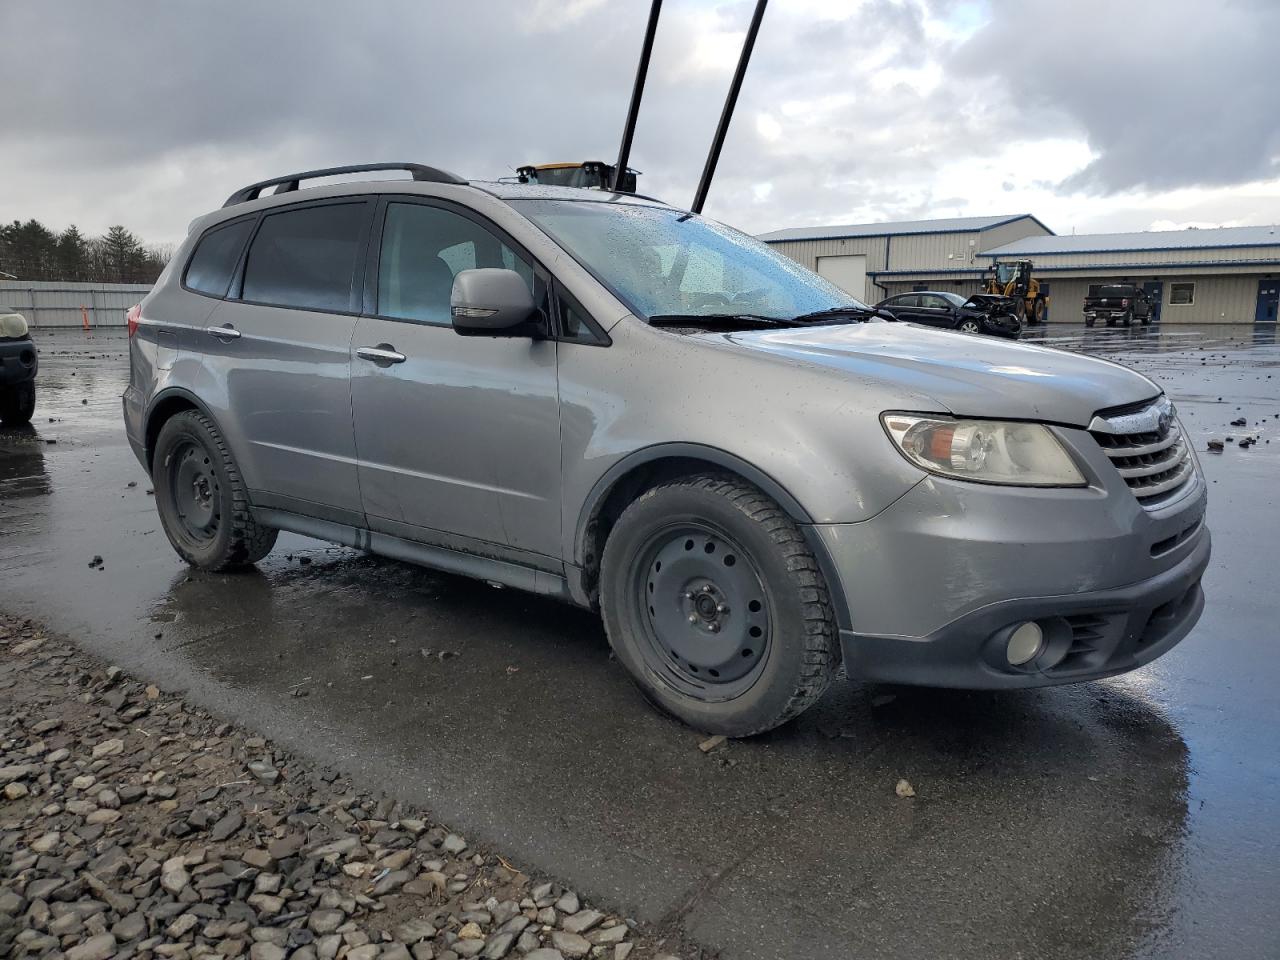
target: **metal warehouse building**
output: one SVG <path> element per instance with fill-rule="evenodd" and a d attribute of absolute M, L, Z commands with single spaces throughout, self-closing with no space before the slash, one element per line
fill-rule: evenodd
<path fill-rule="evenodd" d="M 1028 237 L 1052 235 L 1052 231 L 1033 216 L 1024 214 L 807 228 L 784 229 L 763 235 L 759 238 L 863 300 L 874 303 L 894 293 L 938 286 L 930 281 L 946 280 L 942 289 L 975 292 L 989 263 L 979 259 L 979 253 Z"/>
<path fill-rule="evenodd" d="M 1276 322 L 1280 290 L 1280 226 L 1263 226 L 1115 234 L 1028 237 L 979 254 L 988 265 L 993 260 L 1031 259 L 1036 276 L 1050 284 L 1050 312 L 1062 320 L 1078 321 L 1082 302 L 1090 283 L 1126 281 L 1142 285 L 1153 298 L 1153 318 L 1164 322 L 1215 323 Z"/>
<path fill-rule="evenodd" d="M 1029 259 L 1049 299 L 1049 321 L 1080 322 L 1083 300 L 1090 284 L 1125 281 L 1140 284 L 1153 296 L 1155 318 L 1164 322 L 1195 323 L 1275 322 L 1280 304 L 1280 227 L 1268 226 L 1113 234 L 1058 236 L 1032 215 L 1018 215 L 790 229 L 762 235 L 761 239 L 860 298 L 872 303 L 905 290 L 938 289 L 975 293 L 993 261 Z"/>

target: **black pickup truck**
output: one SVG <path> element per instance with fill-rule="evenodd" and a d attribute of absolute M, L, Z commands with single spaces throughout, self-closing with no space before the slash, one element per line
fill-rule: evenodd
<path fill-rule="evenodd" d="M 1096 284 L 1089 286 L 1083 309 L 1086 326 L 1091 327 L 1099 320 L 1104 320 L 1107 326 L 1112 326 L 1118 322 L 1127 328 L 1137 321 L 1144 325 L 1151 324 L 1152 306 L 1149 295 L 1141 288 L 1133 284 Z"/>

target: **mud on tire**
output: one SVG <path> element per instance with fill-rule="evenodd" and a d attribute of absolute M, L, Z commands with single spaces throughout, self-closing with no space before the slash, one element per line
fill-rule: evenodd
<path fill-rule="evenodd" d="M 600 586 L 601 611 L 611 646 L 646 698 L 698 730 L 738 737 L 761 733 L 793 719 L 821 697 L 839 664 L 838 633 L 827 584 L 816 559 L 797 526 L 774 501 L 740 478 L 707 473 L 673 481 L 649 489 L 624 510 L 609 535 L 602 558 Z"/>
<path fill-rule="evenodd" d="M 277 531 L 258 524 L 251 515 L 249 499 L 238 468 L 219 430 L 210 418 L 194 409 L 178 413 L 164 423 L 158 436 L 152 462 L 152 477 L 158 509 L 164 530 L 175 550 L 189 563 L 201 569 L 220 571 L 249 566 L 268 554 L 276 542 Z"/>

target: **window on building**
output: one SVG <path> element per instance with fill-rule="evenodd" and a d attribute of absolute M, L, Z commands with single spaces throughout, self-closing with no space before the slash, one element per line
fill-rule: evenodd
<path fill-rule="evenodd" d="M 1193 304 L 1195 286 L 1194 282 L 1187 282 L 1185 283 L 1172 283 L 1170 287 L 1170 304 L 1175 305 L 1188 305 Z"/>
<path fill-rule="evenodd" d="M 246 263 L 242 298 L 247 301 L 304 309 L 345 311 L 351 308 L 352 279 L 359 252 L 367 209 L 364 203 L 310 206 L 266 216 L 251 246 Z"/>
<path fill-rule="evenodd" d="M 185 283 L 188 288 L 215 297 L 225 296 L 241 252 L 255 221 L 251 218 L 209 231 L 200 240 L 187 267 Z"/>

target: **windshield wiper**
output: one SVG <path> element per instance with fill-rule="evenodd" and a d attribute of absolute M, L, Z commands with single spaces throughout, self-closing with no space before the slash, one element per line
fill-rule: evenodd
<path fill-rule="evenodd" d="M 847 317 L 858 318 L 863 321 L 875 318 L 890 320 L 897 319 L 886 311 L 882 311 L 872 307 L 852 305 L 845 305 L 806 313 L 792 318 L 793 322 L 800 323 L 810 323 L 838 317 Z"/>
<path fill-rule="evenodd" d="M 781 326 L 791 325 L 793 321 L 784 317 L 776 317 L 746 313 L 718 314 L 671 314 L 649 316 L 649 324 L 657 326 L 722 326 L 744 322 Z"/>

